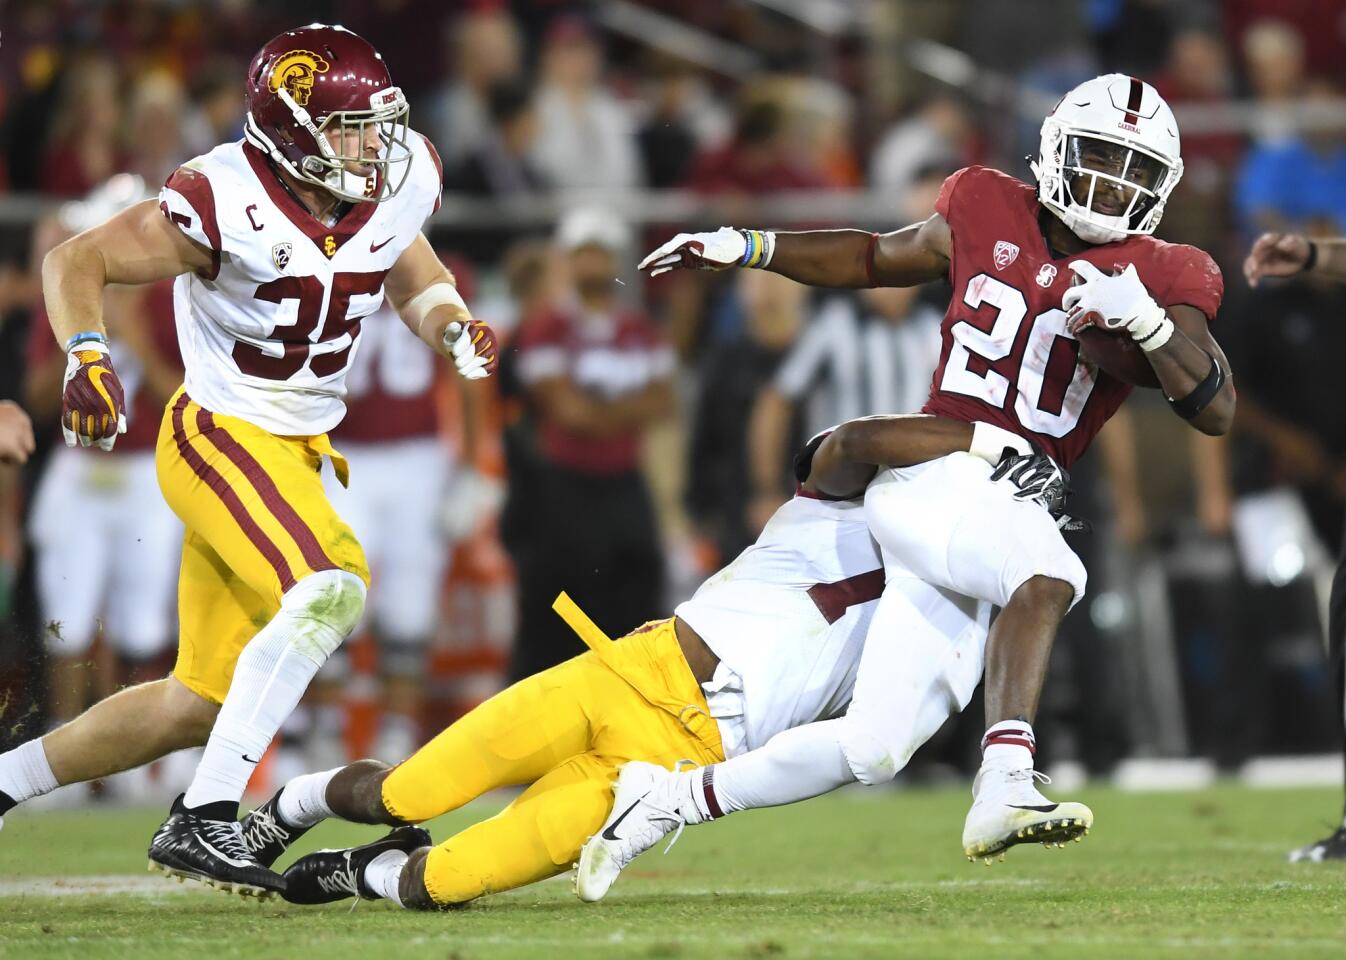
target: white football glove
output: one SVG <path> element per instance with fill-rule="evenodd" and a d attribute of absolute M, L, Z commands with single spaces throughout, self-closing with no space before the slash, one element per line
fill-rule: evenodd
<path fill-rule="evenodd" d="M 1133 263 L 1129 265 L 1117 276 L 1109 276 L 1087 261 L 1077 259 L 1068 265 L 1082 282 L 1070 288 L 1062 297 L 1062 306 L 1068 312 L 1067 325 L 1073 334 L 1090 325 L 1111 331 L 1126 330 L 1134 341 L 1145 351 L 1152 351 L 1164 345 L 1172 335 L 1174 326 L 1163 307 L 1156 303 L 1140 279 Z"/>
<path fill-rule="evenodd" d="M 459 468 L 451 479 L 443 500 L 440 512 L 440 527 L 449 544 L 456 544 L 470 537 L 478 528 L 486 517 L 497 512 L 503 503 L 504 497 L 503 485 L 499 480 L 485 475 L 470 467 L 463 466 Z"/>
<path fill-rule="evenodd" d="M 744 260 L 747 253 L 747 240 L 740 230 L 730 227 L 722 227 L 712 233 L 680 233 L 645 257 L 638 267 L 653 277 L 680 267 L 707 270 L 722 270 L 737 266 Z"/>
<path fill-rule="evenodd" d="M 494 371 L 498 362 L 496 343 L 493 331 L 483 321 L 473 320 L 466 323 L 453 321 L 446 326 L 442 340 L 445 347 L 450 352 L 459 374 L 470 381 L 487 377 Z"/>

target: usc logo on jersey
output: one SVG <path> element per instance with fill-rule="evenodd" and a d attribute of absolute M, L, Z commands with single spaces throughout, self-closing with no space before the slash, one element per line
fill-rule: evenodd
<path fill-rule="evenodd" d="M 268 83 L 271 90 L 276 93 L 283 87 L 300 108 L 308 104 L 313 88 L 315 75 L 328 72 L 330 65 L 325 59 L 312 51 L 304 50 L 293 50 L 284 54 L 277 59 L 270 75 Z"/>

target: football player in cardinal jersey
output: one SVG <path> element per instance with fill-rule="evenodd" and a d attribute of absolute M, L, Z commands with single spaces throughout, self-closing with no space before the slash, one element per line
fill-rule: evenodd
<path fill-rule="evenodd" d="M 259 864 L 243 843 L 236 808 L 250 774 L 320 666 L 345 638 L 361 616 L 369 576 L 361 546 L 324 496 L 319 467 L 327 457 L 344 481 L 347 466 L 326 437 L 342 418 L 345 371 L 358 342 L 361 320 L 386 299 L 429 347 L 452 358 L 464 378 L 484 378 L 497 365 L 494 336 L 468 309 L 420 229 L 439 203 L 441 171 L 433 146 L 408 126 L 408 104 L 377 51 L 345 28 L 315 24 L 279 35 L 261 47 L 246 72 L 246 137 L 189 161 L 172 173 L 157 199 L 145 201 L 53 249 L 43 263 L 44 292 L 52 329 L 68 354 L 62 416 L 67 442 L 110 449 L 124 426 L 123 398 L 100 317 L 103 288 L 175 277 L 175 311 L 186 383 L 169 402 L 157 439 L 157 473 L 165 498 L 186 527 L 179 584 L 179 656 L 171 677 L 123 691 L 52 733 L 0 757 L 0 811 L 58 785 L 102 777 L 186 746 L 207 745 L 196 775 L 150 843 L 150 866 L 228 889 L 263 895 L 283 890 L 282 878 Z"/>
<path fill-rule="evenodd" d="M 308 829 L 327 817 L 398 827 L 385 839 L 351 850 L 321 851 L 300 859 L 286 871 L 288 900 L 316 904 L 348 897 L 387 898 L 402 906 L 422 909 L 454 905 L 558 874 L 568 868 L 611 811 L 621 836 L 627 836 L 622 810 L 649 811 L 648 802 L 610 788 L 620 766 L 658 771 L 683 759 L 709 764 L 750 751 L 785 730 L 841 713 L 849 700 L 868 632 L 897 627 L 919 644 L 935 631 L 952 639 L 947 657 L 918 660 L 890 694 L 904 704 L 903 751 L 913 753 L 949 716 L 969 702 L 980 674 L 990 606 L 906 576 L 893 589 L 924 617 L 904 624 L 879 623 L 875 603 L 884 588 L 885 568 L 864 519 L 863 490 L 880 463 L 908 464 L 946 455 L 996 468 L 1000 480 L 986 489 L 983 510 L 1048 516 L 1061 503 L 1060 471 L 1043 455 L 1030 455 L 1028 442 L 993 426 L 919 415 L 853 420 L 809 443 L 796 465 L 798 494 L 778 509 L 757 541 L 667 618 L 645 624 L 613 644 L 564 594 L 554 607 L 592 650 L 519 682 L 469 713 L 395 768 L 373 760 L 296 778 L 244 820 L 245 840 L 268 865 Z M 430 848 L 430 835 L 412 826 L 459 807 L 490 789 L 512 784 L 530 784 L 504 811 Z M 580 894 L 596 900 L 593 877 L 615 876 L 580 859 Z M 830 774 L 803 768 L 798 776 L 825 780 Z M 1071 819 L 1077 831 L 1088 829 L 1087 819 Z"/>
<path fill-rule="evenodd" d="M 835 287 L 907 286 L 947 277 L 955 291 L 942 325 L 943 347 L 924 411 L 971 421 L 987 421 L 1035 442 L 1062 466 L 1068 468 L 1129 393 L 1131 387 L 1081 359 L 1078 334 L 1089 325 L 1131 340 L 1147 359 L 1174 411 L 1204 433 L 1222 434 L 1233 420 L 1234 393 L 1227 361 L 1208 330 L 1224 291 L 1219 269 L 1203 251 L 1151 237 L 1183 169 L 1174 114 L 1152 86 L 1117 73 L 1090 80 L 1067 93 L 1043 122 L 1035 187 L 987 167 L 968 167 L 947 178 L 930 219 L 882 236 L 850 229 L 791 233 L 723 228 L 711 233 L 679 234 L 640 264 L 654 277 L 675 268 L 772 270 L 804 283 Z M 919 466 L 880 472 L 866 494 L 867 519 L 890 567 L 1001 608 L 987 648 L 985 698 L 987 730 L 962 844 L 968 857 L 986 857 L 1016 842 L 1056 842 L 1049 822 L 1056 807 L 1035 788 L 1033 719 L 1058 623 L 1084 591 L 1085 569 L 1052 524 L 1025 524 L 1008 517 L 968 522 L 988 483 L 989 466 L 948 458 Z M 907 761 L 887 691 L 903 676 L 911 657 L 940 655 L 940 648 L 918 650 L 898 636 L 872 630 L 852 706 L 841 724 L 817 724 L 765 749 L 777 762 L 745 755 L 705 771 L 705 790 L 682 791 L 687 823 L 724 811 L 789 802 L 856 780 L 870 784 L 889 780 Z M 810 769 L 833 771 L 826 783 L 795 776 L 803 761 Z"/>

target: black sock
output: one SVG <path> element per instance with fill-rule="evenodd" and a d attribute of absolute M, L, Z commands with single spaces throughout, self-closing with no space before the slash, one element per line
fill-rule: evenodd
<path fill-rule="evenodd" d="M 197 816 L 206 819 L 230 822 L 238 820 L 239 806 L 238 801 L 216 801 L 195 807 L 187 807 L 183 808 Z"/>
<path fill-rule="evenodd" d="M 17 801 L 0 789 L 0 816 L 6 813 L 17 805 Z"/>

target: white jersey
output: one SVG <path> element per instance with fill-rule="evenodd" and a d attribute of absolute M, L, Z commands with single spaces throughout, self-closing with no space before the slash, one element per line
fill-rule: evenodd
<path fill-rule="evenodd" d="M 359 341 L 360 321 L 382 304 L 384 277 L 438 206 L 442 180 L 438 156 L 425 138 L 413 134 L 411 166 L 407 181 L 395 196 L 381 203 L 354 203 L 334 225 L 315 219 L 286 188 L 260 150 L 242 141 L 225 144 L 182 165 L 160 191 L 160 208 L 186 235 L 215 253 L 212 269 L 176 278 L 175 314 L 184 365 L 186 390 L 193 401 L 214 412 L 242 418 L 276 434 L 317 435 L 336 427 L 344 415 L 345 375 Z"/>
<path fill-rule="evenodd" d="M 728 757 L 759 747 L 779 731 L 843 713 L 850 701 L 866 633 L 884 586 L 883 560 L 866 524 L 863 505 L 857 501 L 827 501 L 799 496 L 779 507 L 755 543 L 702 585 L 692 598 L 678 606 L 675 613 L 700 635 L 722 663 L 706 688 L 708 703 L 719 724 Z"/>

